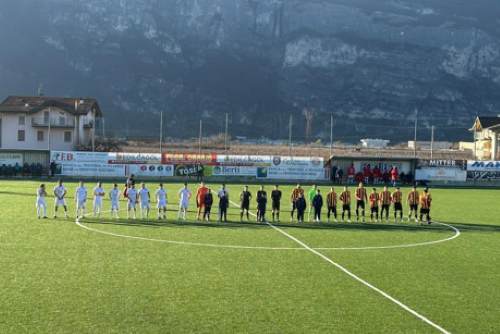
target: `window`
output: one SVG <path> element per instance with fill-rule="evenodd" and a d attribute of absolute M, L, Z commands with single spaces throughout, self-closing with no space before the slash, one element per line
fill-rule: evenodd
<path fill-rule="evenodd" d="M 38 130 L 37 133 L 37 140 L 41 142 L 42 141 L 44 141 L 44 131 Z"/>
<path fill-rule="evenodd" d="M 24 116 L 19 116 L 19 125 L 23 125 L 24 127 L 25 123 L 25 116 L 23 115 Z"/>
<path fill-rule="evenodd" d="M 19 142 L 24 142 L 25 140 L 25 130 L 18 130 L 18 132 L 17 137 Z"/>
<path fill-rule="evenodd" d="M 48 125 L 49 121 L 49 113 L 50 112 L 46 111 L 44 113 L 44 124 Z"/>
<path fill-rule="evenodd" d="M 65 124 L 65 117 L 61 116 L 59 118 L 59 124 L 60 126 L 64 126 Z"/>
<path fill-rule="evenodd" d="M 72 140 L 72 132 L 70 131 L 65 131 L 64 134 L 64 142 L 71 142 Z"/>

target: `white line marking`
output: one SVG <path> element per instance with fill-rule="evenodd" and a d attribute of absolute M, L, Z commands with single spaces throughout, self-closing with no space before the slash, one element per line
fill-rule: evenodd
<path fill-rule="evenodd" d="M 367 250 L 386 249 L 407 248 L 423 246 L 431 245 L 445 242 L 450 241 L 460 236 L 461 234 L 460 230 L 453 226 L 448 224 L 438 222 L 434 222 L 434 224 L 440 225 L 448 227 L 456 233 L 450 237 L 443 239 L 418 243 L 406 244 L 395 245 L 389 246 L 379 246 L 357 247 L 342 247 L 336 248 L 320 247 L 316 247 L 313 249 L 320 250 Z"/>
<path fill-rule="evenodd" d="M 347 269 L 341 265 L 335 262 L 327 256 L 312 248 L 300 240 L 294 237 L 281 229 L 266 221 L 266 224 L 278 232 L 300 245 L 305 249 L 309 251 L 318 256 L 327 262 L 331 264 L 351 277 L 364 285 L 380 294 L 419 319 L 433 327 L 439 331 L 444 334 L 451 334 L 442 327 L 432 321 L 409 307 L 382 290 L 378 288 L 351 272 Z M 250 212 L 253 216 L 257 216 L 254 213 Z"/>
<path fill-rule="evenodd" d="M 271 249 L 278 250 L 307 250 L 331 264 L 352 278 L 378 293 L 398 306 L 429 325 L 433 327 L 440 332 L 444 334 L 452 334 L 448 331 L 440 326 L 382 290 L 361 278 L 317 250 L 309 246 L 300 240 L 289 234 L 281 229 L 266 221 L 266 224 L 276 231 L 287 237 L 301 246 L 301 248 L 280 248 L 245 246 L 207 244 L 178 241 L 173 241 L 132 236 L 122 235 L 114 233 L 96 230 L 81 224 L 78 217 L 74 223 L 87 230 L 107 235 L 132 239 L 159 242 L 184 245 L 202 246 L 207 247 L 222 248 L 245 249 L 263 249 L 267 250 Z M 430 243 L 435 243 L 442 242 L 454 239 L 460 235 L 460 231 L 451 225 L 445 224 L 440 224 L 450 227 L 457 233 L 452 237 L 445 240 L 436 241 Z M 397 246 L 390 246 L 382 248 L 393 248 Z M 249 212 L 252 216 L 256 216 L 253 212 Z M 236 205 L 232 200 L 231 204 Z M 421 244 L 413 244 L 417 246 Z M 405 246 L 409 248 L 413 246 Z M 360 249 L 367 249 L 365 248 L 357 248 Z"/>
<path fill-rule="evenodd" d="M 436 329 L 442 333 L 447 334 L 451 333 L 432 321 L 409 307 L 382 290 L 369 283 L 358 276 L 351 272 L 341 265 L 335 262 L 328 257 L 316 250 L 310 247 L 306 244 L 298 239 L 292 236 L 281 229 L 267 222 L 267 224 L 280 233 L 284 235 L 290 239 L 294 241 L 303 247 L 339 269 L 354 279 L 361 283 L 380 294 L 413 315 Z"/>
<path fill-rule="evenodd" d="M 140 240 L 147 241 L 158 242 L 182 245 L 203 247 L 218 248 L 240 249 L 249 250 L 298 250 L 302 251 L 307 250 L 302 247 L 280 247 L 258 246 L 230 245 L 204 243 L 200 243 L 151 238 L 132 236 L 99 230 L 81 224 L 79 219 L 77 217 L 75 224 L 80 227 L 93 232 L 107 235 L 117 237 Z M 455 234 L 449 238 L 433 241 L 410 244 L 406 244 L 386 246 L 351 247 L 319 247 L 313 249 L 320 250 L 338 250 L 342 251 L 347 250 L 361 250 L 388 249 L 406 248 L 430 245 L 452 240 L 460 236 L 460 231 L 454 227 L 450 225 L 442 223 L 436 223 L 450 228 L 454 230 Z M 85 216 L 90 216 L 94 214 L 90 212 L 83 215 Z M 101 213 L 108 213 L 112 210 L 104 211 Z M 235 206 L 237 206 L 235 202 L 229 201 Z M 249 213 L 255 216 L 253 212 Z"/>
<path fill-rule="evenodd" d="M 215 248 L 243 249 L 258 250 L 304 250 L 303 248 L 295 247 L 285 248 L 287 247 L 266 247 L 252 246 L 230 245 L 213 244 L 205 243 L 200 243 L 180 241 L 176 241 L 150 238 L 134 236 L 125 235 L 94 229 L 85 225 L 81 224 L 79 220 L 75 220 L 75 224 L 84 229 L 94 232 L 111 236 L 132 239 L 147 241 L 166 243 L 172 244 L 183 245 L 195 246 Z"/>
<path fill-rule="evenodd" d="M 417 247 L 431 245 L 441 243 L 452 240 L 460 236 L 461 234 L 460 230 L 451 225 L 445 224 L 446 223 L 433 222 L 436 224 L 448 227 L 456 233 L 453 236 L 443 239 L 432 241 L 408 244 L 393 245 L 385 246 L 378 246 L 356 247 L 316 247 L 313 249 L 320 250 L 367 250 L 386 249 L 409 248 L 413 247 Z M 233 201 L 230 201 L 231 204 L 236 207 L 239 207 L 238 204 Z M 252 216 L 257 217 L 253 212 L 249 212 Z"/>

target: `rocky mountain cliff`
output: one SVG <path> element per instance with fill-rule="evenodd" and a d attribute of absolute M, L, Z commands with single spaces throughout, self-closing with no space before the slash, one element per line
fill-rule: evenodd
<path fill-rule="evenodd" d="M 353 141 L 366 136 L 402 140 L 411 138 L 415 110 L 419 111 L 420 136 L 426 136 L 430 125 L 437 126 L 438 139 L 455 139 L 466 136 L 465 127 L 470 126 L 474 114 L 500 114 L 500 2 L 495 0 L 462 1 L 458 0 L 92 0 L 7 0 L 0 5 L 0 99 L 10 94 L 34 94 L 41 83 L 46 95 L 95 96 L 106 114 L 106 127 L 130 136 L 149 135 L 158 128 L 159 114 L 163 110 L 166 116 L 166 132 L 171 136 L 191 137 L 197 135 L 199 118 L 203 119 L 206 133 L 214 134 L 223 131 L 225 113 L 230 113 L 232 134 L 251 137 L 287 138 L 289 114 L 294 114 L 294 137 L 301 139 L 328 139 L 330 114 L 335 114 L 335 139 Z"/>

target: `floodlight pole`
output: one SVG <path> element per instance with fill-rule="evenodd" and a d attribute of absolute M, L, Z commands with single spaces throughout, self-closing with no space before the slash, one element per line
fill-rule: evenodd
<path fill-rule="evenodd" d="M 333 155 L 333 124 L 334 120 L 333 117 L 333 113 L 331 113 L 330 122 L 330 155 L 329 153 L 330 157 Z"/>
<path fill-rule="evenodd" d="M 290 114 L 289 121 L 289 155 L 292 156 L 292 144 L 293 126 L 293 116 L 294 115 Z"/>
<path fill-rule="evenodd" d="M 97 122 L 96 114 L 94 112 L 93 117 L 93 122 L 91 130 L 91 138 L 92 152 L 95 152 L 95 136 L 96 132 Z"/>
<path fill-rule="evenodd" d="M 415 116 L 414 133 L 414 157 L 418 156 L 417 155 L 417 136 L 418 118 L 418 109 L 415 109 Z"/>
<path fill-rule="evenodd" d="M 430 158 L 432 161 L 433 157 L 433 153 L 434 139 L 434 135 L 435 127 L 434 124 L 431 128 L 431 135 L 430 152 Z"/>
<path fill-rule="evenodd" d="M 49 109 L 48 114 L 49 112 L 48 119 L 48 149 L 50 155 L 51 145 L 51 108 L 49 105 Z"/>
<path fill-rule="evenodd" d="M 163 109 L 160 114 L 160 129 L 159 148 L 160 154 L 162 154 L 163 136 Z"/>
<path fill-rule="evenodd" d="M 228 149 L 228 131 L 229 115 L 227 112 L 225 115 L 225 127 L 224 144 L 224 150 L 227 151 Z"/>
<path fill-rule="evenodd" d="M 201 156 L 202 139 L 203 122 L 200 118 L 199 127 L 199 135 L 198 152 L 199 156 Z"/>

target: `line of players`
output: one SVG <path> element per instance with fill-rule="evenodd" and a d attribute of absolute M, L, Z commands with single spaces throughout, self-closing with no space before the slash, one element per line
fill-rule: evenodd
<path fill-rule="evenodd" d="M 389 210 L 393 205 L 394 221 L 403 221 L 403 196 L 399 186 L 391 194 L 386 185 L 380 193 L 374 187 L 369 195 L 361 182 L 355 190 L 356 210 L 356 220 L 365 222 L 365 207 L 369 204 L 371 221 L 389 220 Z M 149 190 L 143 182 L 137 190 L 133 182 L 127 184 L 122 193 L 116 183 L 107 194 L 111 202 L 111 215 L 119 219 L 120 201 L 122 195 L 127 201 L 127 218 L 136 218 L 137 205 L 139 205 L 142 219 L 149 218 L 151 197 Z M 430 192 L 426 187 L 420 194 L 414 186 L 408 194 L 406 201 L 409 207 L 408 222 L 414 213 L 415 222 L 423 221 L 424 215 L 427 223 L 431 224 L 430 211 L 432 199 Z M 337 202 L 341 201 L 342 213 L 342 221 L 351 222 L 351 193 L 346 185 L 338 195 L 332 187 L 326 197 L 327 218 L 329 223 L 332 216 L 337 223 Z M 202 182 L 196 192 L 197 220 L 210 220 L 211 210 L 214 203 L 214 197 L 211 189 Z M 293 190 L 290 198 L 292 207 L 291 217 L 292 223 L 296 212 L 296 222 L 303 223 L 307 205 L 303 188 L 298 184 Z M 324 201 L 320 190 L 314 184 L 307 194 L 309 202 L 308 220 L 311 221 L 311 212 L 314 216 L 314 221 L 320 222 Z M 58 208 L 63 207 L 65 217 L 69 216 L 66 201 L 67 191 L 61 180 L 53 191 L 55 199 L 54 212 L 54 218 L 57 218 Z M 177 218 L 185 220 L 192 195 L 186 182 L 178 192 L 179 208 Z M 80 183 L 75 192 L 76 218 L 83 217 L 85 214 L 88 192 L 83 182 Z M 218 220 L 227 222 L 227 212 L 230 203 L 228 192 L 224 183 L 216 194 L 219 199 L 218 211 Z M 167 191 L 160 182 L 155 194 L 158 219 L 166 219 L 167 205 Z M 266 222 L 265 218 L 268 199 L 264 186 L 261 186 L 256 195 L 257 209 L 257 222 Z M 104 200 L 106 193 L 100 181 L 93 190 L 93 213 L 95 217 L 100 217 Z M 246 185 L 243 190 L 240 195 L 240 221 L 245 217 L 250 221 L 250 205 L 252 194 Z M 272 214 L 272 222 L 279 222 L 282 193 L 277 184 L 271 192 Z M 43 183 L 37 191 L 36 205 L 38 218 L 47 218 L 47 207 L 45 199 L 47 193 Z M 417 215 L 420 206 L 420 216 Z"/>
<path fill-rule="evenodd" d="M 120 191 L 116 183 L 107 194 L 111 204 L 111 215 L 115 218 L 119 218 L 120 205 L 120 199 L 123 198 L 127 201 L 127 218 L 136 218 L 137 212 L 137 207 L 139 207 L 142 219 L 149 218 L 151 207 L 151 194 L 145 183 L 141 183 L 140 188 L 136 190 L 135 183 L 127 181 L 124 190 Z M 204 209 L 203 218 L 209 221 L 213 200 L 212 189 L 205 187 L 203 183 L 198 190 L 197 202 L 199 219 L 202 208 Z M 66 219 L 68 216 L 68 208 L 66 198 L 68 191 L 61 180 L 53 189 L 54 201 L 54 218 L 57 218 L 59 208 L 62 207 Z M 88 191 L 83 182 L 80 182 L 75 191 L 75 196 L 76 218 L 84 218 L 87 206 L 87 201 L 89 196 Z M 179 207 L 177 218 L 186 220 L 189 203 L 192 195 L 186 182 L 183 187 L 178 191 Z M 158 219 L 166 219 L 167 207 L 167 191 L 161 182 L 158 188 L 155 192 L 155 196 Z M 92 191 L 93 201 L 93 213 L 94 217 L 100 217 L 102 211 L 103 203 L 106 193 L 101 182 L 98 182 Z M 41 184 L 37 191 L 36 206 L 38 218 L 47 218 L 47 205 L 46 198 L 48 195 L 45 184 Z M 219 203 L 220 219 L 227 221 L 227 211 L 229 204 L 229 198 L 224 184 L 218 193 L 219 199 Z M 200 202 L 203 197 L 203 203 Z"/>
<path fill-rule="evenodd" d="M 105 196 L 107 195 L 111 203 L 111 215 L 116 218 L 119 218 L 120 204 L 120 200 L 122 196 L 127 199 L 127 219 L 132 215 L 136 219 L 137 204 L 139 204 L 142 218 L 149 218 L 151 195 L 143 182 L 140 189 L 136 189 L 134 184 L 127 185 L 122 193 L 116 183 L 108 193 L 106 193 L 101 182 L 98 182 L 92 191 L 93 201 L 93 213 L 95 217 L 100 217 L 102 210 Z M 68 208 L 66 198 L 68 192 L 62 181 L 58 181 L 58 184 L 53 188 L 54 202 L 54 213 L 53 217 L 57 218 L 59 208 L 62 207 L 66 218 L 68 217 Z M 80 182 L 75 191 L 75 204 L 76 210 L 75 214 L 77 218 L 82 218 L 85 214 L 87 206 L 87 201 L 89 196 L 88 191 L 83 182 Z M 45 184 L 41 184 L 37 191 L 36 206 L 38 218 L 47 218 L 47 205 L 46 198 L 48 195 Z M 167 204 L 167 193 L 161 183 L 155 193 L 158 212 L 158 218 L 166 218 Z"/>

